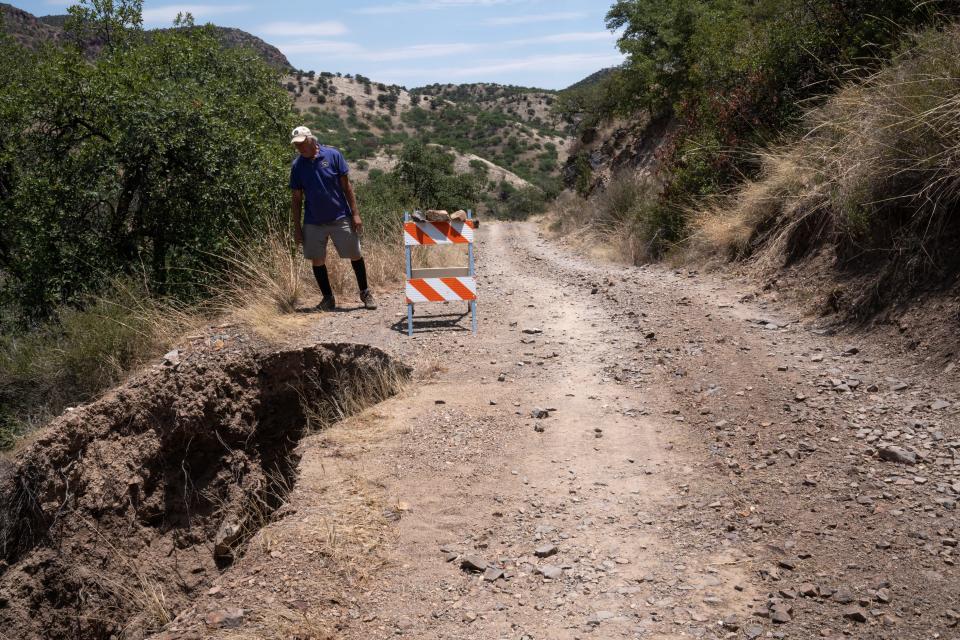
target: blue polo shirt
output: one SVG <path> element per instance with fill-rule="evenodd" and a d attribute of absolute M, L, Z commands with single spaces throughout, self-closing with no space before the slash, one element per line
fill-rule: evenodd
<path fill-rule="evenodd" d="M 290 189 L 301 190 L 305 193 L 304 224 L 328 224 L 344 218 L 350 217 L 352 213 L 345 194 L 340 183 L 340 177 L 348 174 L 349 169 L 343 156 L 337 149 L 320 145 L 316 158 L 308 159 L 298 154 L 292 164 L 290 176 Z"/>

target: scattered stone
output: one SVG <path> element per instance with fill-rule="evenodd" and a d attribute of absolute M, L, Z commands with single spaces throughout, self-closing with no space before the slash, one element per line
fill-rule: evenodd
<path fill-rule="evenodd" d="M 476 613 L 469 611 L 463 613 L 462 618 L 463 622 L 472 623 L 476 621 L 478 617 Z"/>
<path fill-rule="evenodd" d="M 587 620 L 587 624 L 593 626 L 598 626 L 602 622 L 616 617 L 615 613 L 608 611 L 598 611 Z"/>
<path fill-rule="evenodd" d="M 559 580 L 563 574 L 563 570 L 559 567 L 551 565 L 544 565 L 536 569 L 536 572 L 546 578 L 553 580 Z"/>
<path fill-rule="evenodd" d="M 941 399 L 934 401 L 930 406 L 930 408 L 935 411 L 939 411 L 950 407 L 951 403 Z"/>
<path fill-rule="evenodd" d="M 543 419 L 548 418 L 550 414 L 546 409 L 538 408 L 534 408 L 531 412 L 531 417 L 535 419 Z"/>
<path fill-rule="evenodd" d="M 556 554 L 558 551 L 557 545 L 549 544 L 538 547 L 535 551 L 535 555 L 540 558 L 546 558 Z"/>
<path fill-rule="evenodd" d="M 488 567 L 484 573 L 483 579 L 489 582 L 493 582 L 499 579 L 504 578 L 504 570 L 493 567 Z"/>
<path fill-rule="evenodd" d="M 722 619 L 722 626 L 726 629 L 733 631 L 738 630 L 740 625 L 738 616 L 735 614 L 731 614 Z"/>
<path fill-rule="evenodd" d="M 180 350 L 174 349 L 165 354 L 163 357 L 165 364 L 172 365 L 177 365 L 180 361 Z"/>
<path fill-rule="evenodd" d="M 850 590 L 845 588 L 840 588 L 832 595 L 832 599 L 836 602 L 840 604 L 848 604 L 854 602 L 855 599 L 853 594 Z"/>
<path fill-rule="evenodd" d="M 755 640 L 763 635 L 764 630 L 762 626 L 758 625 L 752 625 L 745 628 L 744 633 L 744 637 L 748 640 Z"/>
<path fill-rule="evenodd" d="M 473 572 L 484 572 L 489 565 L 484 559 L 474 555 L 467 555 L 462 558 L 460 566 L 463 570 Z"/>
<path fill-rule="evenodd" d="M 543 333 L 542 329 L 536 328 L 526 328 L 522 330 L 523 335 L 524 334 L 531 335 L 541 334 Z"/>
<path fill-rule="evenodd" d="M 910 465 L 916 465 L 917 461 L 917 457 L 915 453 L 911 452 L 899 447 L 893 446 L 878 447 L 878 454 L 881 459 L 886 461 Z"/>
<path fill-rule="evenodd" d="M 776 606 L 771 610 L 770 619 L 777 624 L 785 624 L 792 621 L 789 608 L 785 606 Z"/>
<path fill-rule="evenodd" d="M 865 623 L 868 619 L 866 611 L 857 606 L 851 607 L 844 610 L 843 617 L 849 620 L 860 623 Z"/>
<path fill-rule="evenodd" d="M 842 355 L 847 357 L 851 356 L 856 355 L 860 352 L 859 348 L 855 346 L 851 346 L 846 349 L 842 354 Z"/>
<path fill-rule="evenodd" d="M 207 613 L 204 619 L 207 626 L 213 628 L 239 628 L 243 623 L 245 616 L 245 611 L 242 609 L 233 609 L 229 610 L 220 610 Z"/>
<path fill-rule="evenodd" d="M 875 598 L 880 603 L 886 604 L 890 603 L 891 599 L 891 595 L 888 588 L 882 588 L 877 591 Z"/>
<path fill-rule="evenodd" d="M 800 585 L 798 590 L 801 595 L 805 597 L 816 597 L 818 594 L 818 590 L 814 584 L 810 583 L 804 583 Z"/>

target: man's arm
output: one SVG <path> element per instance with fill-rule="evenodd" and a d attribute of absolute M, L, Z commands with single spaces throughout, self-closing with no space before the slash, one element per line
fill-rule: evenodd
<path fill-rule="evenodd" d="M 303 191 L 298 189 L 292 190 L 291 207 L 291 224 L 293 229 L 295 241 L 299 244 L 303 244 L 303 238 L 301 220 L 303 195 Z"/>
<path fill-rule="evenodd" d="M 363 226 L 358 207 L 356 201 L 355 194 L 348 176 L 346 175 L 340 175 L 340 183 L 349 205 L 352 212 L 352 220 L 351 225 L 356 233 L 362 233 Z"/>

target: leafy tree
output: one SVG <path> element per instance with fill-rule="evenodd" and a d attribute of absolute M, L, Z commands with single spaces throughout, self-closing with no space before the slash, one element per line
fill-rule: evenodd
<path fill-rule="evenodd" d="M 469 208 L 479 197 L 479 193 L 482 182 L 475 175 L 465 174 L 457 175 L 454 169 L 454 157 L 438 148 L 426 146 L 420 143 L 409 143 L 404 149 L 396 170 L 397 178 L 410 192 L 418 206 L 425 209 L 436 208 Z"/>
<path fill-rule="evenodd" d="M 142 0 L 82 0 L 77 4 L 68 8 L 69 17 L 64 26 L 66 31 L 77 45 L 82 47 L 95 46 L 103 46 L 109 51 L 121 50 L 133 45 L 143 37 L 142 24 Z"/>
<path fill-rule="evenodd" d="M 4 275 L 0 290 L 4 302 L 17 304 L 26 319 L 45 317 L 60 305 L 78 303 L 118 274 L 143 270 L 154 292 L 188 296 L 200 292 L 204 281 L 221 267 L 217 255 L 230 250 L 231 238 L 255 232 L 284 208 L 289 152 L 284 142 L 293 115 L 278 76 L 251 52 L 223 49 L 211 28 L 176 29 L 154 33 L 149 39 L 137 38 L 139 2 L 88 2 L 71 11 L 77 29 L 100 31 L 110 42 L 92 62 L 78 48 L 46 49 L 34 54 L 9 43 L 0 47 L 0 121 L 0 270 Z"/>

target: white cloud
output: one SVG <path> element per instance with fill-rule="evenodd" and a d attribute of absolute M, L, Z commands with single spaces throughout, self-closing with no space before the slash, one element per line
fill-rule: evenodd
<path fill-rule="evenodd" d="M 247 4 L 227 5 L 196 4 L 194 5 L 169 5 L 142 10 L 142 17 L 145 24 L 169 26 L 179 13 L 190 13 L 198 22 L 209 21 L 213 18 L 220 15 L 245 12 L 251 10 L 252 6 Z"/>
<path fill-rule="evenodd" d="M 552 22 L 578 20 L 586 17 L 586 13 L 566 12 L 558 12 L 558 13 L 534 15 L 514 16 L 487 19 L 481 23 L 488 26 L 508 26 Z"/>
<path fill-rule="evenodd" d="M 591 42 L 604 41 L 615 42 L 618 36 L 608 31 L 601 31 L 599 32 L 584 32 L 564 33 L 541 36 L 533 38 L 511 40 L 503 43 L 503 45 L 516 46 L 521 46 L 541 44 L 558 44 L 580 42 Z"/>
<path fill-rule="evenodd" d="M 354 13 L 370 15 L 414 12 L 453 8 L 476 7 L 484 7 L 511 4 L 515 4 L 524 0 L 420 0 L 416 2 L 398 2 L 389 4 L 366 7 L 354 10 Z"/>
<path fill-rule="evenodd" d="M 471 66 L 463 66 L 439 68 L 426 68 L 418 67 L 402 69 L 385 69 L 377 72 L 376 77 L 440 77 L 444 78 L 487 77 L 492 75 L 518 71 L 552 73 L 560 69 L 565 71 L 576 70 L 595 70 L 620 64 L 625 60 L 623 54 L 560 54 L 556 55 L 539 55 L 520 59 L 492 61 Z"/>
<path fill-rule="evenodd" d="M 348 32 L 347 27 L 340 22 L 334 21 L 327 21 L 325 22 L 306 23 L 294 22 L 274 22 L 268 23 L 259 28 L 260 33 L 272 36 L 303 36 L 326 37 L 343 35 Z"/>
<path fill-rule="evenodd" d="M 364 48 L 355 43 L 332 40 L 313 40 L 304 42 L 280 44 L 275 45 L 286 55 L 305 54 L 323 54 L 328 58 L 352 57 L 365 53 Z"/>
<path fill-rule="evenodd" d="M 277 47 L 286 55 L 305 54 L 323 54 L 328 59 L 338 59 L 347 58 L 354 60 L 380 62 L 384 61 L 435 58 L 452 55 L 470 53 L 487 49 L 487 45 L 459 43 L 444 44 L 440 43 L 408 46 L 390 49 L 368 50 L 355 43 L 330 40 L 316 40 L 297 43 L 282 44 Z"/>
<path fill-rule="evenodd" d="M 435 59 L 442 60 L 451 56 L 497 51 L 507 48 L 546 44 L 557 44 L 600 41 L 615 41 L 615 36 L 608 32 L 581 32 L 556 34 L 534 38 L 512 40 L 496 43 L 434 43 L 384 49 L 367 49 L 358 44 L 333 40 L 314 40 L 276 45 L 285 55 L 310 54 L 323 54 L 328 59 L 348 59 L 370 62 L 379 62 L 422 59 Z"/>

